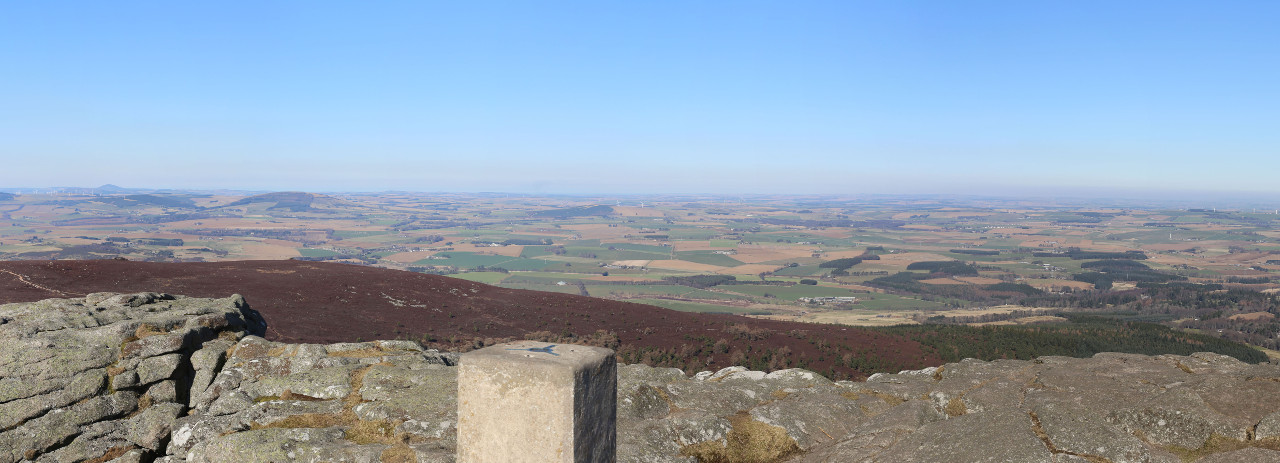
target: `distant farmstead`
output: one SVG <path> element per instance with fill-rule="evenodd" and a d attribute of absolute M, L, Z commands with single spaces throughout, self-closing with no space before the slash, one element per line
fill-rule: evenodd
<path fill-rule="evenodd" d="M 802 297 L 798 299 L 799 302 L 809 304 L 817 304 L 821 305 L 832 304 L 853 303 L 857 303 L 857 297 L 847 296 L 843 296 L 839 297 Z"/>

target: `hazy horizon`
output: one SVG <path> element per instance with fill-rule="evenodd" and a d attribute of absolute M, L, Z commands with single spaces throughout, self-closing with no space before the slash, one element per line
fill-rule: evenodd
<path fill-rule="evenodd" d="M 153 2 L 0 5 L 0 40 L 19 45 L 0 49 L 0 61 L 13 71 L 0 77 L 1 188 L 115 184 L 135 188 L 339 191 L 504 191 L 534 194 L 936 194 L 1022 196 L 1280 198 L 1280 132 L 1271 127 L 1280 119 L 1280 33 L 1272 25 L 1280 6 L 1270 2 L 1173 3 L 1141 2 L 927 2 L 483 3 L 396 2 L 354 5 L 332 2 L 180 4 Z"/>
<path fill-rule="evenodd" d="M 1077 190 L 986 192 L 940 192 L 798 193 L 758 192 L 625 192 L 613 191 L 557 192 L 483 190 L 402 190 L 314 189 L 265 188 L 261 189 L 168 187 L 132 185 L 105 184 L 97 186 L 75 186 L 61 185 L 23 188 L 0 185 L 0 192 L 27 194 L 47 194 L 69 190 L 93 190 L 104 187 L 115 187 L 125 190 L 125 194 L 141 192 L 175 193 L 181 192 L 248 195 L 275 192 L 298 191 L 317 194 L 340 195 L 379 195 L 386 194 L 511 196 L 537 198 L 562 198 L 635 201 L 646 198 L 667 199 L 684 197 L 747 200 L 778 198 L 867 201 L 886 200 L 935 200 L 981 207 L 983 201 L 1006 202 L 1025 202 L 1068 207 L 1111 207 L 1162 208 L 1221 208 L 1225 210 L 1255 209 L 1265 213 L 1280 210 L 1280 194 L 1261 194 L 1235 191 L 1199 192 L 1147 190 Z"/>

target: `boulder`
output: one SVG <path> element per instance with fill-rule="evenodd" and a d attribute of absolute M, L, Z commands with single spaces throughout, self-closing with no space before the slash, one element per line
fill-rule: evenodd
<path fill-rule="evenodd" d="M 49 461 L 77 461 L 99 459 L 105 455 L 150 460 L 170 432 L 156 417 L 180 413 L 186 408 L 178 389 L 190 374 L 184 369 L 192 352 L 207 342 L 220 338 L 234 340 L 263 325 L 239 295 L 221 299 L 199 299 L 155 293 L 116 294 L 99 293 L 76 299 L 51 299 L 37 302 L 0 305 L 0 371 L 0 463 L 28 460 Z M 157 405 L 132 418 L 127 415 L 153 404 Z M 137 449 L 136 438 L 151 446 Z M 138 424 L 138 434 L 130 434 L 131 424 Z M 129 421 L 145 417 L 146 423 Z"/>

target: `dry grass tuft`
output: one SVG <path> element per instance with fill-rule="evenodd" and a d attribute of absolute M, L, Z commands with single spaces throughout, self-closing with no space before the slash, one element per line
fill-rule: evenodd
<path fill-rule="evenodd" d="M 162 328 L 148 323 L 143 323 L 136 329 L 134 336 L 135 340 L 158 335 L 168 334 L 168 332 Z"/>
<path fill-rule="evenodd" d="M 265 425 L 256 424 L 256 422 L 251 425 L 250 429 L 277 428 L 325 428 L 346 425 L 350 421 L 342 414 L 301 414 L 290 416 L 284 419 Z"/>
<path fill-rule="evenodd" d="M 872 391 L 871 394 L 876 397 L 889 404 L 895 406 L 905 402 L 907 400 L 896 396 L 876 391 Z"/>
<path fill-rule="evenodd" d="M 403 440 L 395 434 L 394 425 L 385 421 L 367 421 L 359 420 L 347 428 L 345 435 L 345 439 L 360 445 L 375 443 L 386 444 L 394 444 L 399 443 Z"/>
<path fill-rule="evenodd" d="M 100 457 L 84 461 L 84 463 L 104 463 L 120 457 L 134 449 L 138 449 L 138 446 L 130 444 L 131 445 L 125 445 L 113 447 L 109 449 Z"/>
<path fill-rule="evenodd" d="M 783 428 L 762 423 L 753 419 L 746 412 L 742 412 L 730 418 L 732 427 L 723 444 L 719 441 L 709 441 L 686 446 L 681 450 L 681 455 L 695 457 L 700 463 L 774 463 L 802 453 L 795 440 L 790 437 Z"/>
<path fill-rule="evenodd" d="M 388 448 L 381 453 L 379 460 L 383 463 L 417 463 L 416 453 L 406 444 L 402 442 Z"/>
<path fill-rule="evenodd" d="M 391 353 L 380 348 L 376 347 L 370 347 L 359 349 L 346 351 L 330 352 L 327 355 L 335 357 L 360 358 L 380 357 L 382 356 L 391 355 Z"/>
<path fill-rule="evenodd" d="M 950 399 L 943 411 L 949 416 L 954 417 L 961 416 L 967 413 L 967 409 L 963 401 L 958 397 Z"/>

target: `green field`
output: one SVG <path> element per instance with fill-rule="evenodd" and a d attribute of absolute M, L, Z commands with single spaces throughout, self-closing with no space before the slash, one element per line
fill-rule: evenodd
<path fill-rule="evenodd" d="M 332 251 L 319 249 L 307 248 L 299 248 L 298 251 L 302 257 L 328 257 L 340 255 L 337 253 Z"/>
<path fill-rule="evenodd" d="M 447 255 L 448 259 L 425 259 L 417 261 L 413 265 L 451 266 L 463 269 L 472 269 L 481 266 L 502 268 L 508 270 L 541 270 L 548 267 L 559 266 L 563 267 L 563 263 L 557 262 L 550 262 L 539 259 L 531 259 L 519 257 L 484 255 L 467 252 L 459 252 L 451 251 L 437 255 Z"/>
<path fill-rule="evenodd" d="M 332 233 L 334 237 L 340 239 L 345 239 L 364 238 L 381 235 L 386 235 L 390 233 L 387 231 L 368 231 L 346 230 L 336 230 Z"/>
<path fill-rule="evenodd" d="M 818 267 L 818 265 L 802 265 L 795 267 L 789 267 L 777 270 L 772 274 L 779 276 L 808 276 L 821 275 L 827 273 L 830 269 L 823 269 Z"/>
<path fill-rule="evenodd" d="M 940 310 L 946 308 L 943 304 L 899 296 L 890 294 L 876 293 L 877 294 L 869 294 L 858 295 L 859 299 L 855 307 L 865 310 L 897 311 L 902 310 Z"/>
<path fill-rule="evenodd" d="M 1165 210 L 1166 206 L 1119 210 L 1103 203 L 1065 204 L 985 199 L 977 202 L 946 198 L 760 197 L 732 199 L 708 194 L 645 198 L 647 211 L 658 211 L 663 217 L 607 215 L 559 218 L 533 216 L 534 211 L 581 210 L 603 204 L 638 205 L 642 199 L 490 194 L 397 194 L 343 196 L 349 206 L 301 211 L 269 209 L 275 202 L 249 204 L 250 214 L 218 208 L 235 200 L 197 201 L 201 208 L 164 210 L 98 196 L 28 196 L 0 206 L 9 217 L 0 224 L 0 259 L 23 259 L 22 253 L 41 252 L 40 258 L 83 258 L 84 249 L 94 249 L 94 256 L 154 260 L 246 258 L 245 253 L 326 258 L 350 254 L 377 266 L 402 270 L 412 266 L 451 267 L 461 271 L 452 277 L 513 288 L 578 294 L 580 282 L 591 296 L 636 301 L 682 310 L 705 312 L 744 312 L 716 303 L 734 301 L 765 302 L 813 313 L 850 307 L 807 306 L 796 300 L 803 297 L 853 296 L 859 299 L 853 311 L 896 311 L 1018 304 L 1084 308 L 1106 303 L 1136 309 L 1171 306 L 1178 325 L 1197 326 L 1206 309 L 1220 309 L 1224 324 L 1242 324 L 1225 318 L 1237 312 L 1274 311 L 1272 299 L 1240 296 L 1235 291 L 1275 288 L 1276 284 L 1229 287 L 1229 296 L 1197 288 L 1194 301 L 1177 293 L 1150 288 L 1118 288 L 1114 294 L 1075 291 L 1012 296 L 983 285 L 908 285 L 902 277 L 870 283 L 882 275 L 838 276 L 840 282 L 881 288 L 894 294 L 857 292 L 832 283 L 828 269 L 817 266 L 835 254 L 854 256 L 865 251 L 886 256 L 883 261 L 868 260 L 848 269 L 852 273 L 884 271 L 889 278 L 903 269 L 905 259 L 888 257 L 893 253 L 934 252 L 945 259 L 976 263 L 985 277 L 1055 286 L 1091 269 L 1081 268 L 1088 260 L 1031 255 L 1080 246 L 1084 251 L 1140 249 L 1152 258 L 1143 263 L 1164 274 L 1215 279 L 1275 277 L 1280 271 L 1269 251 L 1280 251 L 1280 215 L 1249 213 L 1251 209 Z M 797 256 L 759 262 L 778 267 L 767 279 L 794 283 L 803 278 L 820 279 L 820 285 L 722 285 L 701 289 L 659 281 L 664 277 L 707 274 L 693 270 L 662 270 L 640 265 L 607 269 L 615 261 L 679 260 L 722 268 L 740 267 L 754 256 L 714 253 L 734 250 L 750 252 L 751 244 L 785 247 Z M 157 253 L 155 246 L 81 247 L 79 240 L 59 240 L 63 236 L 143 236 L 153 233 L 163 237 L 183 236 L 187 246 L 176 257 Z M 519 257 L 492 255 L 489 251 L 514 250 L 474 245 L 526 239 Z M 391 256 L 412 249 L 443 257 L 406 263 Z M 605 274 L 653 280 L 637 284 L 591 279 Z M 111 225 L 51 225 L 50 220 L 79 218 Z M 729 271 L 740 281 L 757 281 L 759 268 Z M 163 214 L 209 215 L 203 225 L 199 219 L 164 222 Z M 952 253 L 953 249 L 1000 250 L 993 256 Z M 280 230 L 266 236 L 249 234 L 264 227 Z M 1145 303 L 1139 296 L 1168 299 Z M 687 284 L 702 284 L 715 279 L 694 279 Z M 1039 241 L 1056 243 L 1052 247 L 1038 248 Z M 1254 336 L 1256 327 L 1236 334 Z M 445 236 L 439 243 L 423 237 Z M 329 238 L 318 230 L 336 230 Z M 482 267 L 506 271 L 470 271 Z"/>
<path fill-rule="evenodd" d="M 684 251 L 676 253 L 676 258 L 680 260 L 716 266 L 729 267 L 744 265 L 744 263 L 727 255 L 721 254 L 717 254 L 713 251 Z"/>
<path fill-rule="evenodd" d="M 775 298 L 793 302 L 797 299 L 803 297 L 828 297 L 851 296 L 863 297 L 866 293 L 856 293 L 848 289 L 835 287 L 807 285 L 781 286 L 749 285 L 724 285 L 716 288 L 726 291 L 754 297 L 763 297 L 767 294 Z"/>
<path fill-rule="evenodd" d="M 630 243 L 609 243 L 601 246 L 603 247 L 612 247 L 618 250 L 624 250 L 644 252 L 654 254 L 668 256 L 671 254 L 673 248 L 665 246 Z"/>
<path fill-rule="evenodd" d="M 684 312 L 748 314 L 761 311 L 741 308 L 737 307 L 669 300 L 661 299 L 628 299 L 627 302 L 631 302 L 651 305 Z"/>
<path fill-rule="evenodd" d="M 579 292 L 578 288 L 573 285 L 568 285 L 562 286 L 552 285 L 508 283 L 503 282 L 497 285 L 504 288 L 506 288 L 552 292 L 572 294 L 578 294 Z"/>
<path fill-rule="evenodd" d="M 497 272 L 468 272 L 464 273 L 450 274 L 445 276 L 493 285 L 495 285 L 507 278 L 510 274 Z"/>

